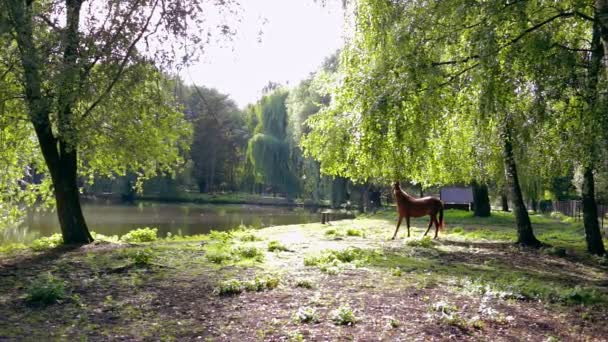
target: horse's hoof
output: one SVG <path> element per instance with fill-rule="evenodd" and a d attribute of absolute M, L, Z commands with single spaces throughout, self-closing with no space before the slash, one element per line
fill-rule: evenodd
<path fill-rule="evenodd" d="M 395 240 L 395 237 L 392 237 L 391 240 Z"/>

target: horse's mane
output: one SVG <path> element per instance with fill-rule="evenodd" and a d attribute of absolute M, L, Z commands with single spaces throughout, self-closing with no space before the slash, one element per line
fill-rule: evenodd
<path fill-rule="evenodd" d="M 396 191 L 396 195 L 400 195 L 408 199 L 415 199 L 415 198 L 407 193 L 400 187 L 400 183 L 399 182 L 395 182 L 394 185 L 394 190 Z"/>

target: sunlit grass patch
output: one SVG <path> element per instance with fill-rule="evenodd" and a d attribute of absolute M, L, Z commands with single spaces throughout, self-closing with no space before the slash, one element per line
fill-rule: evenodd
<path fill-rule="evenodd" d="M 231 279 L 220 282 L 214 290 L 214 293 L 222 296 L 239 294 L 244 291 L 257 292 L 275 289 L 279 285 L 281 280 L 278 276 L 270 275 L 266 275 L 262 276 L 255 276 L 254 279 L 242 281 L 238 279 Z"/>
<path fill-rule="evenodd" d="M 5 255 L 11 255 L 20 251 L 26 250 L 28 248 L 25 244 L 19 243 L 8 243 L 10 244 L 5 244 L 0 246 L 0 255 L 4 254 Z"/>
<path fill-rule="evenodd" d="M 30 247 L 35 251 L 41 251 L 57 247 L 63 244 L 63 239 L 61 234 L 57 233 L 47 237 L 43 237 L 33 241 Z"/>
<path fill-rule="evenodd" d="M 304 266 L 316 266 L 323 272 L 330 274 L 335 274 L 345 267 L 358 267 L 366 264 L 379 252 L 372 250 L 367 250 L 359 248 L 349 247 L 349 248 L 337 250 L 332 249 L 324 250 L 319 253 L 310 255 L 304 257 Z"/>
<path fill-rule="evenodd" d="M 356 228 L 350 228 L 346 230 L 346 235 L 352 237 L 365 237 L 365 233 L 363 230 Z"/>
<path fill-rule="evenodd" d="M 289 249 L 278 241 L 277 240 L 273 240 L 269 242 L 267 247 L 268 251 L 272 252 L 289 251 Z"/>
<path fill-rule="evenodd" d="M 353 310 L 347 305 L 341 305 L 340 307 L 332 312 L 332 321 L 337 325 L 351 325 L 355 324 L 358 320 Z"/>
<path fill-rule="evenodd" d="M 239 259 L 252 259 L 259 262 L 263 261 L 265 255 L 262 249 L 258 248 L 254 246 L 240 246 L 233 250 L 235 252 Z"/>
<path fill-rule="evenodd" d="M 435 245 L 433 241 L 429 236 L 425 236 L 419 240 L 410 240 L 406 242 L 406 245 L 414 247 L 431 248 Z"/>
<path fill-rule="evenodd" d="M 302 323 L 315 323 L 319 322 L 319 316 L 315 308 L 314 308 L 306 306 L 304 307 L 300 307 L 291 317 L 295 320 L 294 321 Z"/>
<path fill-rule="evenodd" d="M 157 235 L 158 229 L 156 228 L 145 227 L 143 228 L 135 229 L 122 236 L 121 236 L 120 240 L 124 242 L 133 243 L 152 242 L 158 239 Z"/>
<path fill-rule="evenodd" d="M 314 288 L 314 284 L 313 280 L 309 279 L 298 279 L 295 284 L 296 287 L 304 288 L 308 289 L 312 289 Z"/>

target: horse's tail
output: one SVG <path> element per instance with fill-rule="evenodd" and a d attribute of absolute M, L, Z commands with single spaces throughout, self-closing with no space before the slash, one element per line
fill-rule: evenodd
<path fill-rule="evenodd" d="M 441 203 L 441 206 L 439 212 L 439 230 L 443 230 L 444 229 L 444 225 L 443 210 L 443 203 Z"/>

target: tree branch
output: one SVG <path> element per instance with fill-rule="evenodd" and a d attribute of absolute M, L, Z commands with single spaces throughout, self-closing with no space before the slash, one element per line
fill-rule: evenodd
<path fill-rule="evenodd" d="M 499 51 L 516 43 L 530 33 L 535 31 L 540 28 L 560 18 L 566 18 L 584 14 L 577 12 L 561 12 L 537 24 L 530 27 L 522 32 L 514 38 L 504 44 L 500 46 L 493 52 L 482 56 L 478 54 L 473 55 L 460 59 L 446 61 L 434 62 L 430 64 L 433 66 L 452 65 L 464 63 L 474 59 L 479 59 L 483 57 L 486 57 L 499 52 Z"/>
<path fill-rule="evenodd" d="M 147 29 L 156 10 L 158 4 L 158 0 L 154 4 L 150 13 L 147 19 L 138 36 L 133 41 L 128 48 L 119 66 L 119 69 L 114 76 L 106 88 L 103 92 L 87 109 L 82 115 L 83 120 L 100 104 L 103 99 L 108 96 L 116 84 L 120 79 L 124 72 L 124 70 L 134 50 L 136 45 L 141 39 L 144 35 Z"/>

